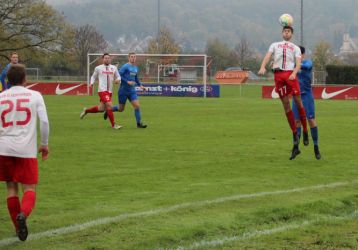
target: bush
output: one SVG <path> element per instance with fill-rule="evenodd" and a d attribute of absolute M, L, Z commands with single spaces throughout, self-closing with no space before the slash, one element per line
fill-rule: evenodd
<path fill-rule="evenodd" d="M 343 65 L 327 65 L 326 67 L 327 75 L 326 80 L 326 84 L 346 84 L 350 85 L 355 84 L 353 85 L 358 85 L 358 65 L 353 66 Z"/>

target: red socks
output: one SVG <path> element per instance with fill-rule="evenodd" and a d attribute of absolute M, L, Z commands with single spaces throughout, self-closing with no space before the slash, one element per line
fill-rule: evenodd
<path fill-rule="evenodd" d="M 16 219 L 17 215 L 21 212 L 20 201 L 19 202 L 19 197 L 15 196 L 12 196 L 7 198 L 7 205 L 10 216 L 13 223 L 16 229 L 18 229 L 18 227 Z"/>
<path fill-rule="evenodd" d="M 86 109 L 86 111 L 84 112 L 89 113 L 97 113 L 101 111 L 98 110 L 98 106 L 96 106 Z"/>
<path fill-rule="evenodd" d="M 286 112 L 286 116 L 291 129 L 294 134 L 295 132 L 296 134 L 297 130 L 295 122 L 294 115 L 291 109 L 287 114 Z M 306 128 L 307 130 L 307 127 Z"/>
<path fill-rule="evenodd" d="M 113 112 L 111 108 L 106 110 L 107 112 L 108 117 L 113 128 L 114 124 L 115 125 Z"/>
<path fill-rule="evenodd" d="M 307 123 L 306 115 L 305 111 L 303 107 L 299 108 L 298 109 L 298 110 L 300 118 L 301 123 L 303 128 L 303 132 L 306 133 L 308 132 Z"/>
<path fill-rule="evenodd" d="M 29 190 L 25 192 L 22 199 L 21 210 L 25 215 L 27 217 L 29 216 L 32 211 L 32 210 L 35 206 L 36 194 L 34 191 L 30 190 Z"/>

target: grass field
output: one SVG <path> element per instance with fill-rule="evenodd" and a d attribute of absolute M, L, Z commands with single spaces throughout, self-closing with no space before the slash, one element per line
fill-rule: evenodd
<path fill-rule="evenodd" d="M 358 101 L 316 101 L 317 117 L 322 158 L 319 162 L 314 157 L 312 145 L 301 147 L 301 154 L 293 161 L 288 161 L 293 140 L 279 100 L 262 100 L 259 86 L 234 87 L 222 87 L 222 97 L 217 99 L 158 97 L 141 97 L 143 121 L 148 124 L 148 129 L 136 129 L 132 107 L 128 106 L 124 113 L 115 113 L 116 118 L 124 128 L 118 131 L 113 130 L 100 114 L 86 116 L 84 120 L 79 120 L 79 114 L 84 106 L 88 107 L 98 102 L 98 97 L 45 96 L 51 127 L 50 143 L 51 157 L 45 162 L 40 162 L 40 178 L 36 207 L 28 221 L 30 236 L 25 243 L 17 241 L 7 212 L 4 187 L 0 192 L 3 201 L 0 207 L 0 249 L 283 249 L 358 249 Z"/>

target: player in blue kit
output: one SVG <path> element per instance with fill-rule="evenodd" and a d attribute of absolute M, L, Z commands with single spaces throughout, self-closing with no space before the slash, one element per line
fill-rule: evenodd
<path fill-rule="evenodd" d="M 148 125 L 143 124 L 141 120 L 141 116 L 140 105 L 137 94 L 136 93 L 135 86 L 139 86 L 141 89 L 146 90 L 146 89 L 141 83 L 138 78 L 138 68 L 135 64 L 136 60 L 136 54 L 132 52 L 128 54 L 128 63 L 125 64 L 120 68 L 119 73 L 121 77 L 121 83 L 120 87 L 118 91 L 118 96 L 119 106 L 113 106 L 112 111 L 124 112 L 125 106 L 127 99 L 130 101 L 134 109 L 134 112 L 137 125 L 137 128 L 146 128 Z M 104 119 L 107 119 L 107 114 L 105 111 L 104 115 Z"/>
<path fill-rule="evenodd" d="M 313 65 L 311 60 L 304 59 L 305 53 L 305 47 L 300 46 L 302 56 L 301 69 L 298 73 L 299 82 L 300 86 L 301 93 L 301 97 L 308 121 L 310 127 L 311 135 L 314 145 L 314 151 L 316 159 L 321 159 L 321 155 L 318 146 L 318 131 L 317 124 L 315 118 L 315 106 L 314 101 L 311 84 L 312 82 L 312 71 Z M 292 104 L 292 108 L 296 122 L 297 132 L 300 138 L 301 130 L 301 125 L 297 108 L 294 101 Z"/>
<path fill-rule="evenodd" d="M 7 82 L 7 73 L 11 66 L 12 65 L 18 64 L 19 58 L 17 52 L 12 52 L 10 55 L 10 63 L 6 65 L 6 66 L 3 70 L 1 74 L 0 79 L 2 87 L 0 91 L 0 92 L 5 91 L 5 90 L 10 88 L 11 87 L 11 83 L 9 82 Z"/>

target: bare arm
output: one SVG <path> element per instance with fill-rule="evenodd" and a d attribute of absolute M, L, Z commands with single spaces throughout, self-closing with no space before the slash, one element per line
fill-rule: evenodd
<path fill-rule="evenodd" d="M 266 68 L 265 68 L 270 59 L 272 55 L 272 52 L 268 52 L 265 56 L 263 60 L 259 71 L 258 74 L 263 75 L 266 73 Z"/>
<path fill-rule="evenodd" d="M 91 75 L 90 85 L 93 85 L 96 80 L 98 76 L 98 72 L 96 67 L 92 76 Z"/>
<path fill-rule="evenodd" d="M 294 80 L 295 79 L 297 74 L 301 67 L 301 57 L 296 57 L 296 63 L 295 67 L 293 71 L 289 77 L 290 80 Z"/>

